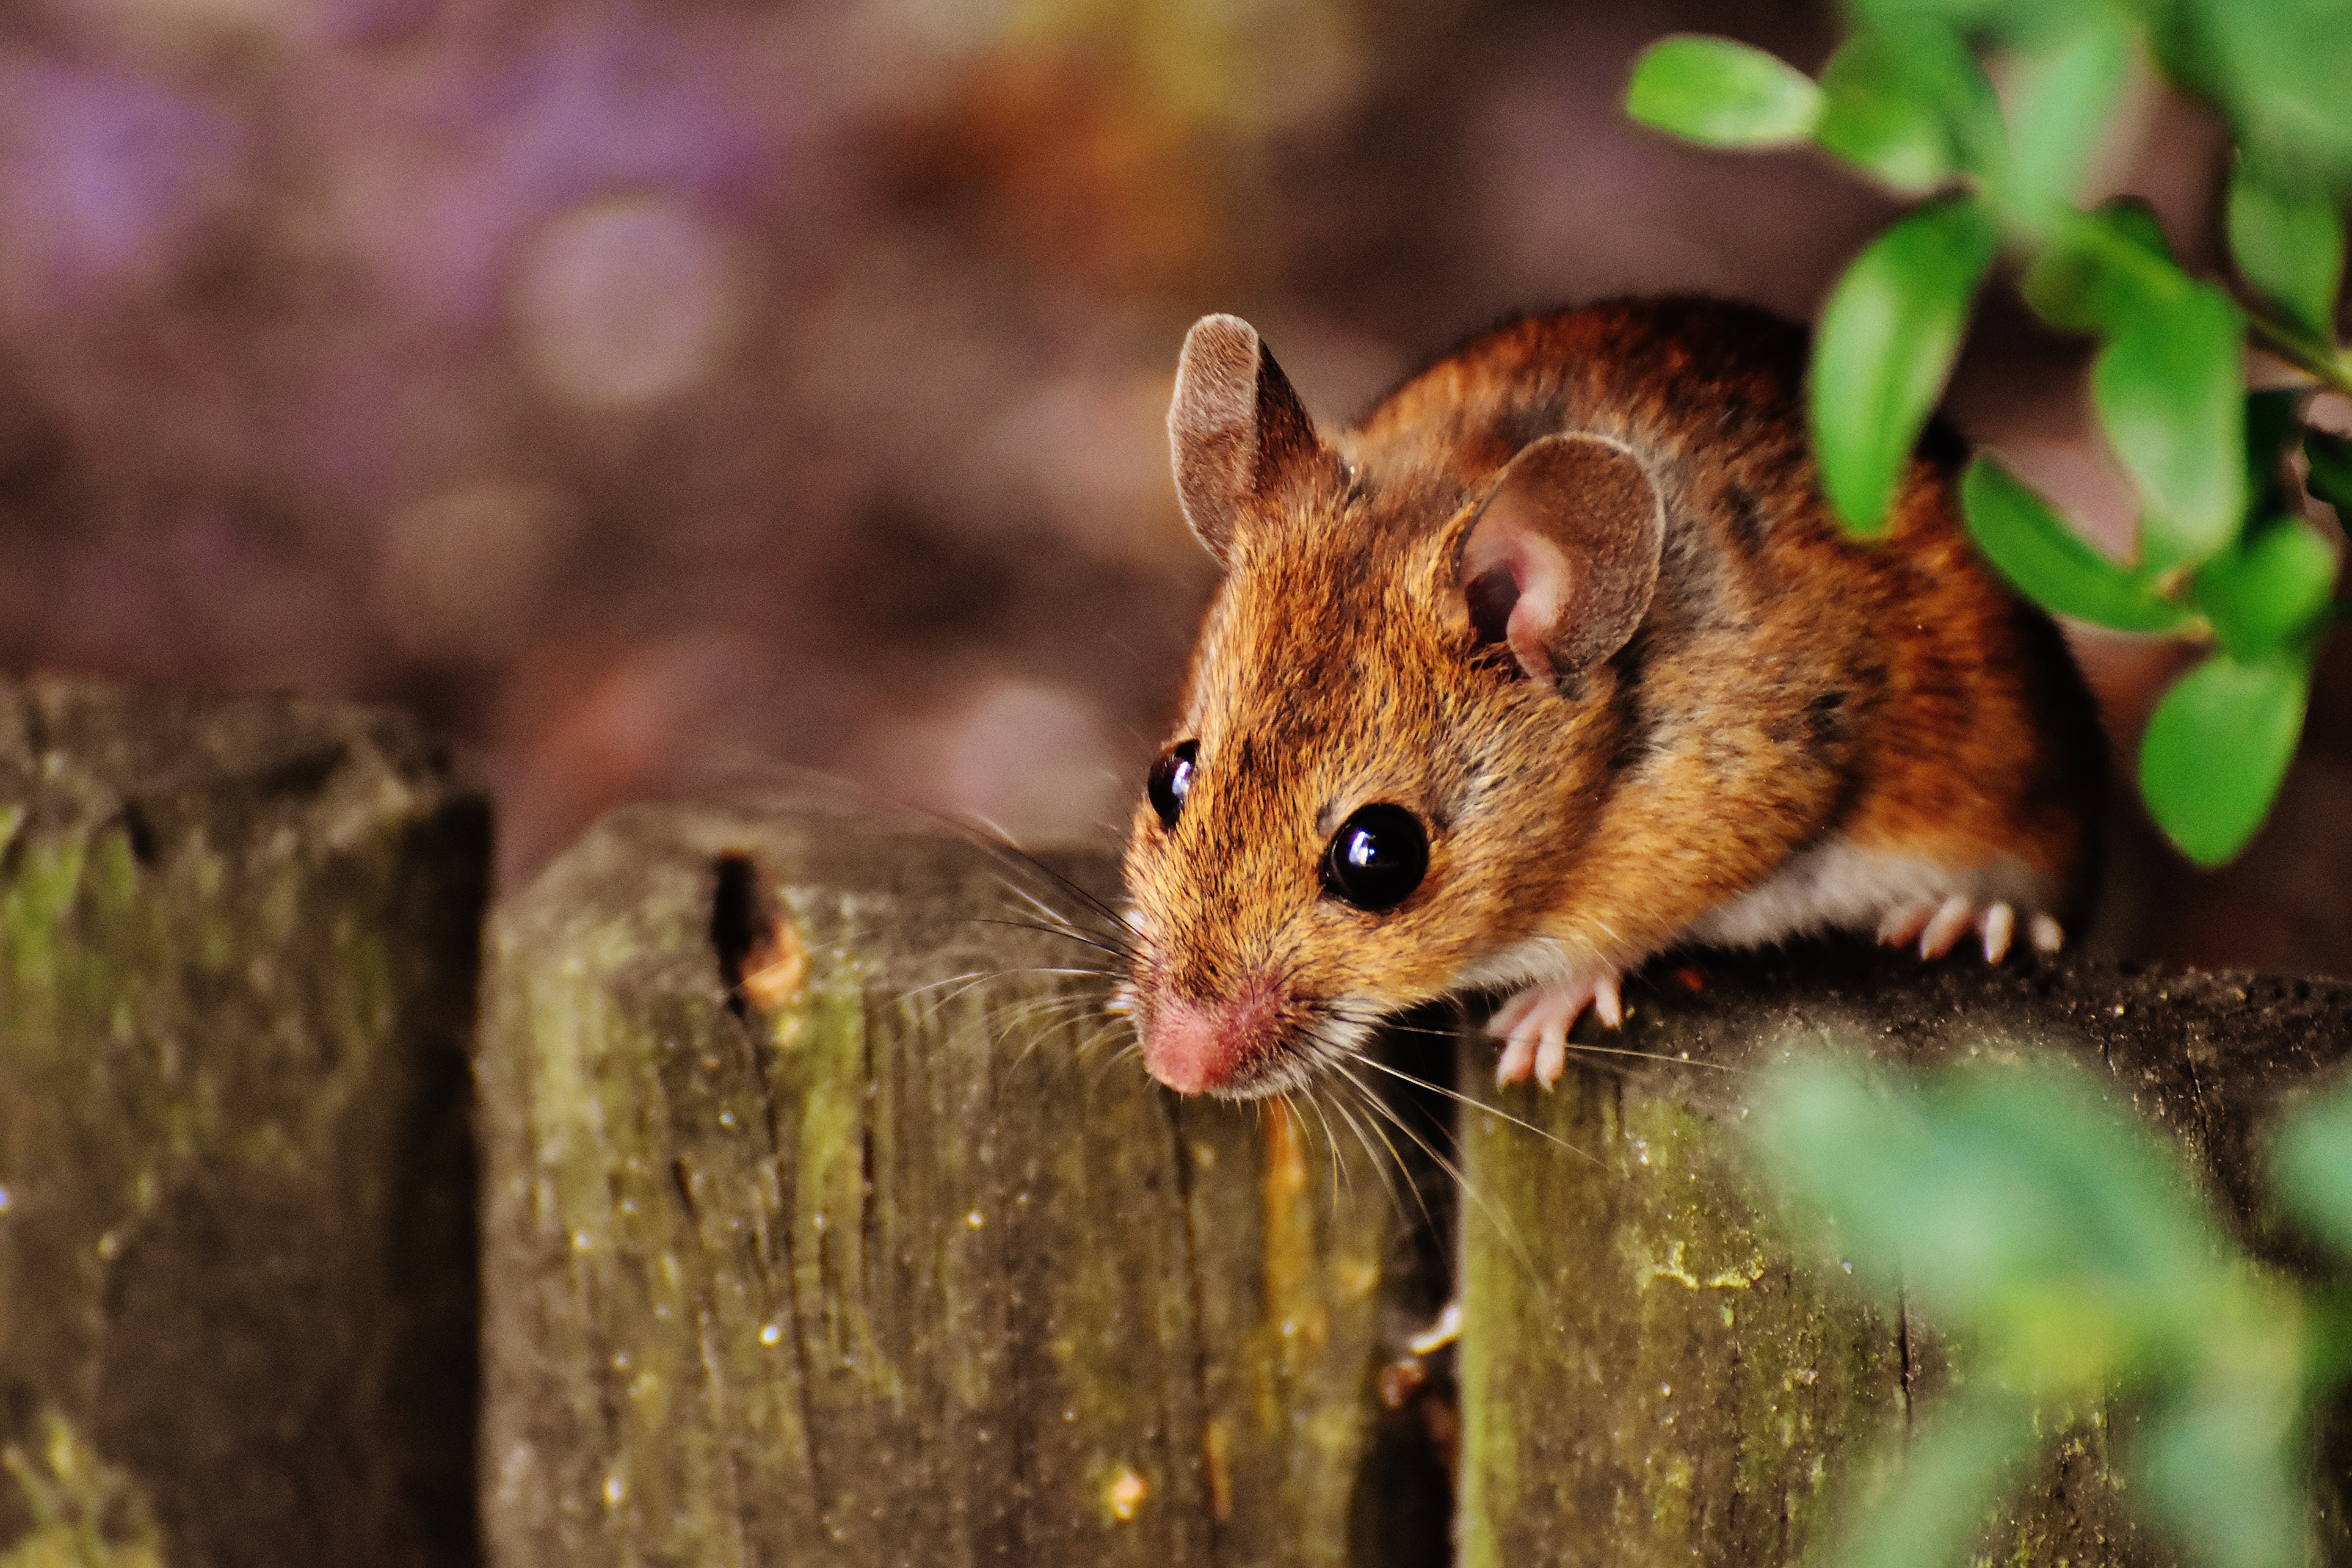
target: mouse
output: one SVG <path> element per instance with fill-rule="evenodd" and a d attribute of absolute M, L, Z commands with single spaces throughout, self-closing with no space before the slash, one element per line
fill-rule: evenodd
<path fill-rule="evenodd" d="M 1353 1067 L 1381 1020 L 1442 998 L 1500 994 L 1488 1021 L 1499 1084 L 1558 1083 L 1579 1018 L 1621 1023 L 1625 976 L 1669 948 L 1759 946 L 1824 932 L 1854 932 L 1938 960 L 1966 942 L 1997 963 L 2017 948 L 2055 952 L 2089 911 L 2106 755 L 2093 702 L 2055 625 L 1997 578 L 1967 541 L 1956 493 L 1966 446 L 1938 416 L 1910 456 L 1883 538 L 1849 537 L 1824 500 L 1803 415 L 1808 332 L 1760 309 L 1700 296 L 1621 300 L 1505 321 L 1404 380 L 1352 428 L 1320 431 L 1257 331 L 1233 315 L 1203 317 L 1183 342 L 1168 424 L 1182 515 L 1222 572 L 1190 661 L 1172 737 L 1150 765 L 1123 858 L 1129 958 L 1115 1005 L 1131 1017 L 1150 1074 L 1175 1091 L 1244 1099 L 1289 1091 Z"/>

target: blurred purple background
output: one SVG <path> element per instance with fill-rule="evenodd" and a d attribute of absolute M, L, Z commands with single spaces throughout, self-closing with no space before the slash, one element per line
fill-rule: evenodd
<path fill-rule="evenodd" d="M 1176 512 L 1161 423 L 1181 332 L 1203 310 L 1237 310 L 1264 331 L 1319 418 L 1347 419 L 1422 359 L 1506 312 L 1622 292 L 1704 288 L 1804 315 L 1892 204 L 1816 159 L 1706 154 L 1635 130 L 1616 107 L 1632 55 L 1669 30 L 1732 32 L 1815 68 L 1834 37 L 1826 13 L 1809 5 L 1429 6 L 1393 0 L 920 0 L 617 5 L 437 0 L 21 0 L 0 19 L 0 656 L 7 664 L 218 688 L 278 686 L 404 703 L 472 752 L 499 796 L 502 876 L 526 876 L 610 805 L 788 762 L 1044 839 L 1117 831 L 1161 733 L 1212 573 Z M 2104 949 L 2195 962 L 2352 973 L 2352 670 L 2335 659 L 2276 822 L 2238 868 L 2195 877 L 2126 807 Z M 2112 546 L 2127 536 L 2129 500 L 2081 412 L 2082 345 L 2039 332 L 2005 289 L 1987 300 L 1951 406 Z M 2199 111 L 2142 83 L 2098 179 L 2149 196 L 2184 255 L 2210 268 L 2221 138 Z M 2080 644 L 2126 752 L 2172 654 L 2104 635 Z"/>

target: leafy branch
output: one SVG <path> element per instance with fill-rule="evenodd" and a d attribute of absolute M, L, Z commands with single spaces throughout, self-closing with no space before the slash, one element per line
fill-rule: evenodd
<path fill-rule="evenodd" d="M 2340 0 L 1853 0 L 1853 32 L 1814 80 L 1767 53 L 1725 38 L 1677 36 L 1654 44 L 1635 65 L 1626 107 L 1635 120 L 1718 148 L 1817 147 L 1921 203 L 1858 255 L 1828 296 L 1815 340 L 1808 412 L 1827 500 L 1852 533 L 1877 536 L 1958 350 L 1974 299 L 2003 249 L 2021 257 L 2026 302 L 2053 327 L 2096 335 L 2091 402 L 2141 502 L 2136 554 L 2118 562 L 2084 544 L 2042 499 L 1992 458 L 1979 455 L 1962 480 L 1962 503 L 1971 536 L 2003 575 L 2052 611 L 2120 629 L 2191 638 L 2206 654 L 2159 701 L 2142 742 L 2138 777 L 2152 816 L 2186 855 L 2209 866 L 2234 858 L 2263 822 L 2299 742 L 2315 661 L 2327 636 L 2352 614 L 2335 595 L 2340 543 L 2305 518 L 2305 494 L 2352 520 L 2352 444 L 2307 424 L 2309 396 L 2321 388 L 2352 393 L 2352 357 L 2336 339 L 2334 315 L 2346 262 L 2341 199 L 2352 169 L 2352 6 Z M 2171 80 L 2219 110 L 2236 143 L 2226 224 L 2242 293 L 2183 270 L 2146 208 L 2123 200 L 2084 210 L 2074 204 L 2118 105 L 2135 54 L 2145 51 Z M 2248 392 L 2242 367 L 2249 338 L 2307 379 L 2294 390 Z M 1988 58 L 2007 73 L 2008 101 L 1994 89 Z"/>
<path fill-rule="evenodd" d="M 2069 1413 L 2120 1399 L 2143 1413 L 2126 1458 L 2136 1508 L 2214 1568 L 2298 1568 L 2304 1562 L 2314 1416 L 2352 1372 L 2352 1292 L 2344 1282 L 2305 1284 L 2254 1261 L 2226 1236 L 2172 1146 L 2118 1107 L 2081 1068 L 2053 1060 L 2017 1068 L 1976 1064 L 1929 1075 L 1893 1074 L 1821 1058 L 1776 1070 L 1758 1104 L 1758 1149 L 1794 1216 L 1889 1308 L 1921 1308 L 1958 1344 L 1964 1376 L 1930 1414 L 1894 1483 L 1843 1542 L 1843 1568 L 1926 1568 L 1961 1561 L 1979 1526 Z M 2282 1210 L 2347 1260 L 2352 1253 L 2352 1086 L 2299 1106 L 2273 1131 L 2269 1169 Z"/>

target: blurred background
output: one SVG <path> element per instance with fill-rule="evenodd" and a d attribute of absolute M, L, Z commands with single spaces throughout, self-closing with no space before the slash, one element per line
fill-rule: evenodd
<path fill-rule="evenodd" d="M 791 763 L 1043 841 L 1118 832 L 1160 743 L 1213 574 L 1176 510 L 1161 424 L 1183 330 L 1204 310 L 1236 310 L 1260 327 L 1319 420 L 1349 420 L 1417 363 L 1505 313 L 1630 291 L 1706 289 L 1805 316 L 1893 204 L 1812 157 L 1708 154 L 1638 131 L 1617 108 L 1632 56 L 1667 31 L 1724 31 L 1816 69 L 1835 39 L 1833 16 L 1817 5 L 1545 5 L 1408 0 L 15 0 L 0 15 L 0 664 L 210 688 L 284 687 L 404 705 L 470 752 L 499 800 L 501 877 L 525 877 L 611 805 Z M 2113 889 L 2096 945 L 2111 954 L 2352 974 L 2352 668 L 2341 652 L 2324 668 L 2306 744 L 2271 826 L 2236 868 L 2192 875 L 2119 794 Z M 1954 415 L 2115 549 L 2128 540 L 2129 492 L 2082 411 L 2083 344 L 2042 332 L 2004 289 L 1989 297 L 1950 397 Z M 2200 111 L 2143 80 L 2092 193 L 2145 195 L 2191 268 L 2211 270 L 2222 139 Z M 2165 646 L 2094 633 L 2076 639 L 2124 756 L 2173 660 Z"/>

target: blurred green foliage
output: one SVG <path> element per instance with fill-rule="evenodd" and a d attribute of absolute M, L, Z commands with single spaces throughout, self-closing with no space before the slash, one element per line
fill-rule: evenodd
<path fill-rule="evenodd" d="M 1927 1416 L 1892 1487 L 1848 1532 L 1840 1568 L 1922 1568 L 1965 1562 L 1979 1527 L 2070 1408 L 2124 1400 L 2146 1412 L 2126 1458 L 2135 1508 L 2210 1568 L 2299 1568 L 2312 1554 L 2305 1496 L 2314 1417 L 2352 1369 L 2352 1283 L 2309 1287 L 2251 1259 L 2217 1222 L 2173 1146 L 2115 1103 L 2084 1069 L 2053 1060 L 1900 1076 L 1828 1058 L 1799 1062 L 1768 1076 L 1756 1110 L 1759 1154 L 1794 1217 L 1885 1304 L 1922 1311 L 1956 1346 L 1954 1387 Z M 2352 1083 L 2301 1105 L 2273 1131 L 2272 1168 L 2279 1206 L 2352 1262 Z"/>
<path fill-rule="evenodd" d="M 1928 199 L 1866 247 L 1832 291 L 1816 333 L 1809 415 L 1827 499 L 1852 532 L 1876 535 L 1961 342 L 1970 302 L 2003 247 L 2022 257 L 2024 299 L 2051 325 L 2097 335 L 2092 403 L 2142 503 L 2136 558 L 2116 563 L 2082 545 L 2045 503 L 1990 458 L 1978 458 L 1962 489 L 1969 530 L 2001 572 L 2051 610 L 2123 629 L 2189 637 L 2211 650 L 2159 703 L 2142 749 L 2140 782 L 2153 816 L 2187 855 L 2208 866 L 2233 858 L 2262 823 L 2299 741 L 2313 661 L 2345 612 L 2334 593 L 2339 550 L 2303 519 L 2301 491 L 2352 515 L 2352 447 L 2305 424 L 2308 396 L 2322 387 L 2352 392 L 2352 360 L 2334 334 L 2346 253 L 2342 202 L 2352 174 L 2352 0 L 1849 0 L 1850 36 L 1814 81 L 1771 56 L 1726 38 L 1673 37 L 1648 48 L 1634 67 L 1626 106 L 1636 121 L 1718 147 L 1818 146 L 1894 190 Z M 2236 142 L 2226 220 L 2237 293 L 2182 270 L 2147 209 L 2124 201 L 2084 210 L 2074 203 L 2122 97 L 2135 52 L 2220 113 Z M 2248 394 L 2242 363 L 2248 336 L 2305 378 L 2298 391 Z"/>

